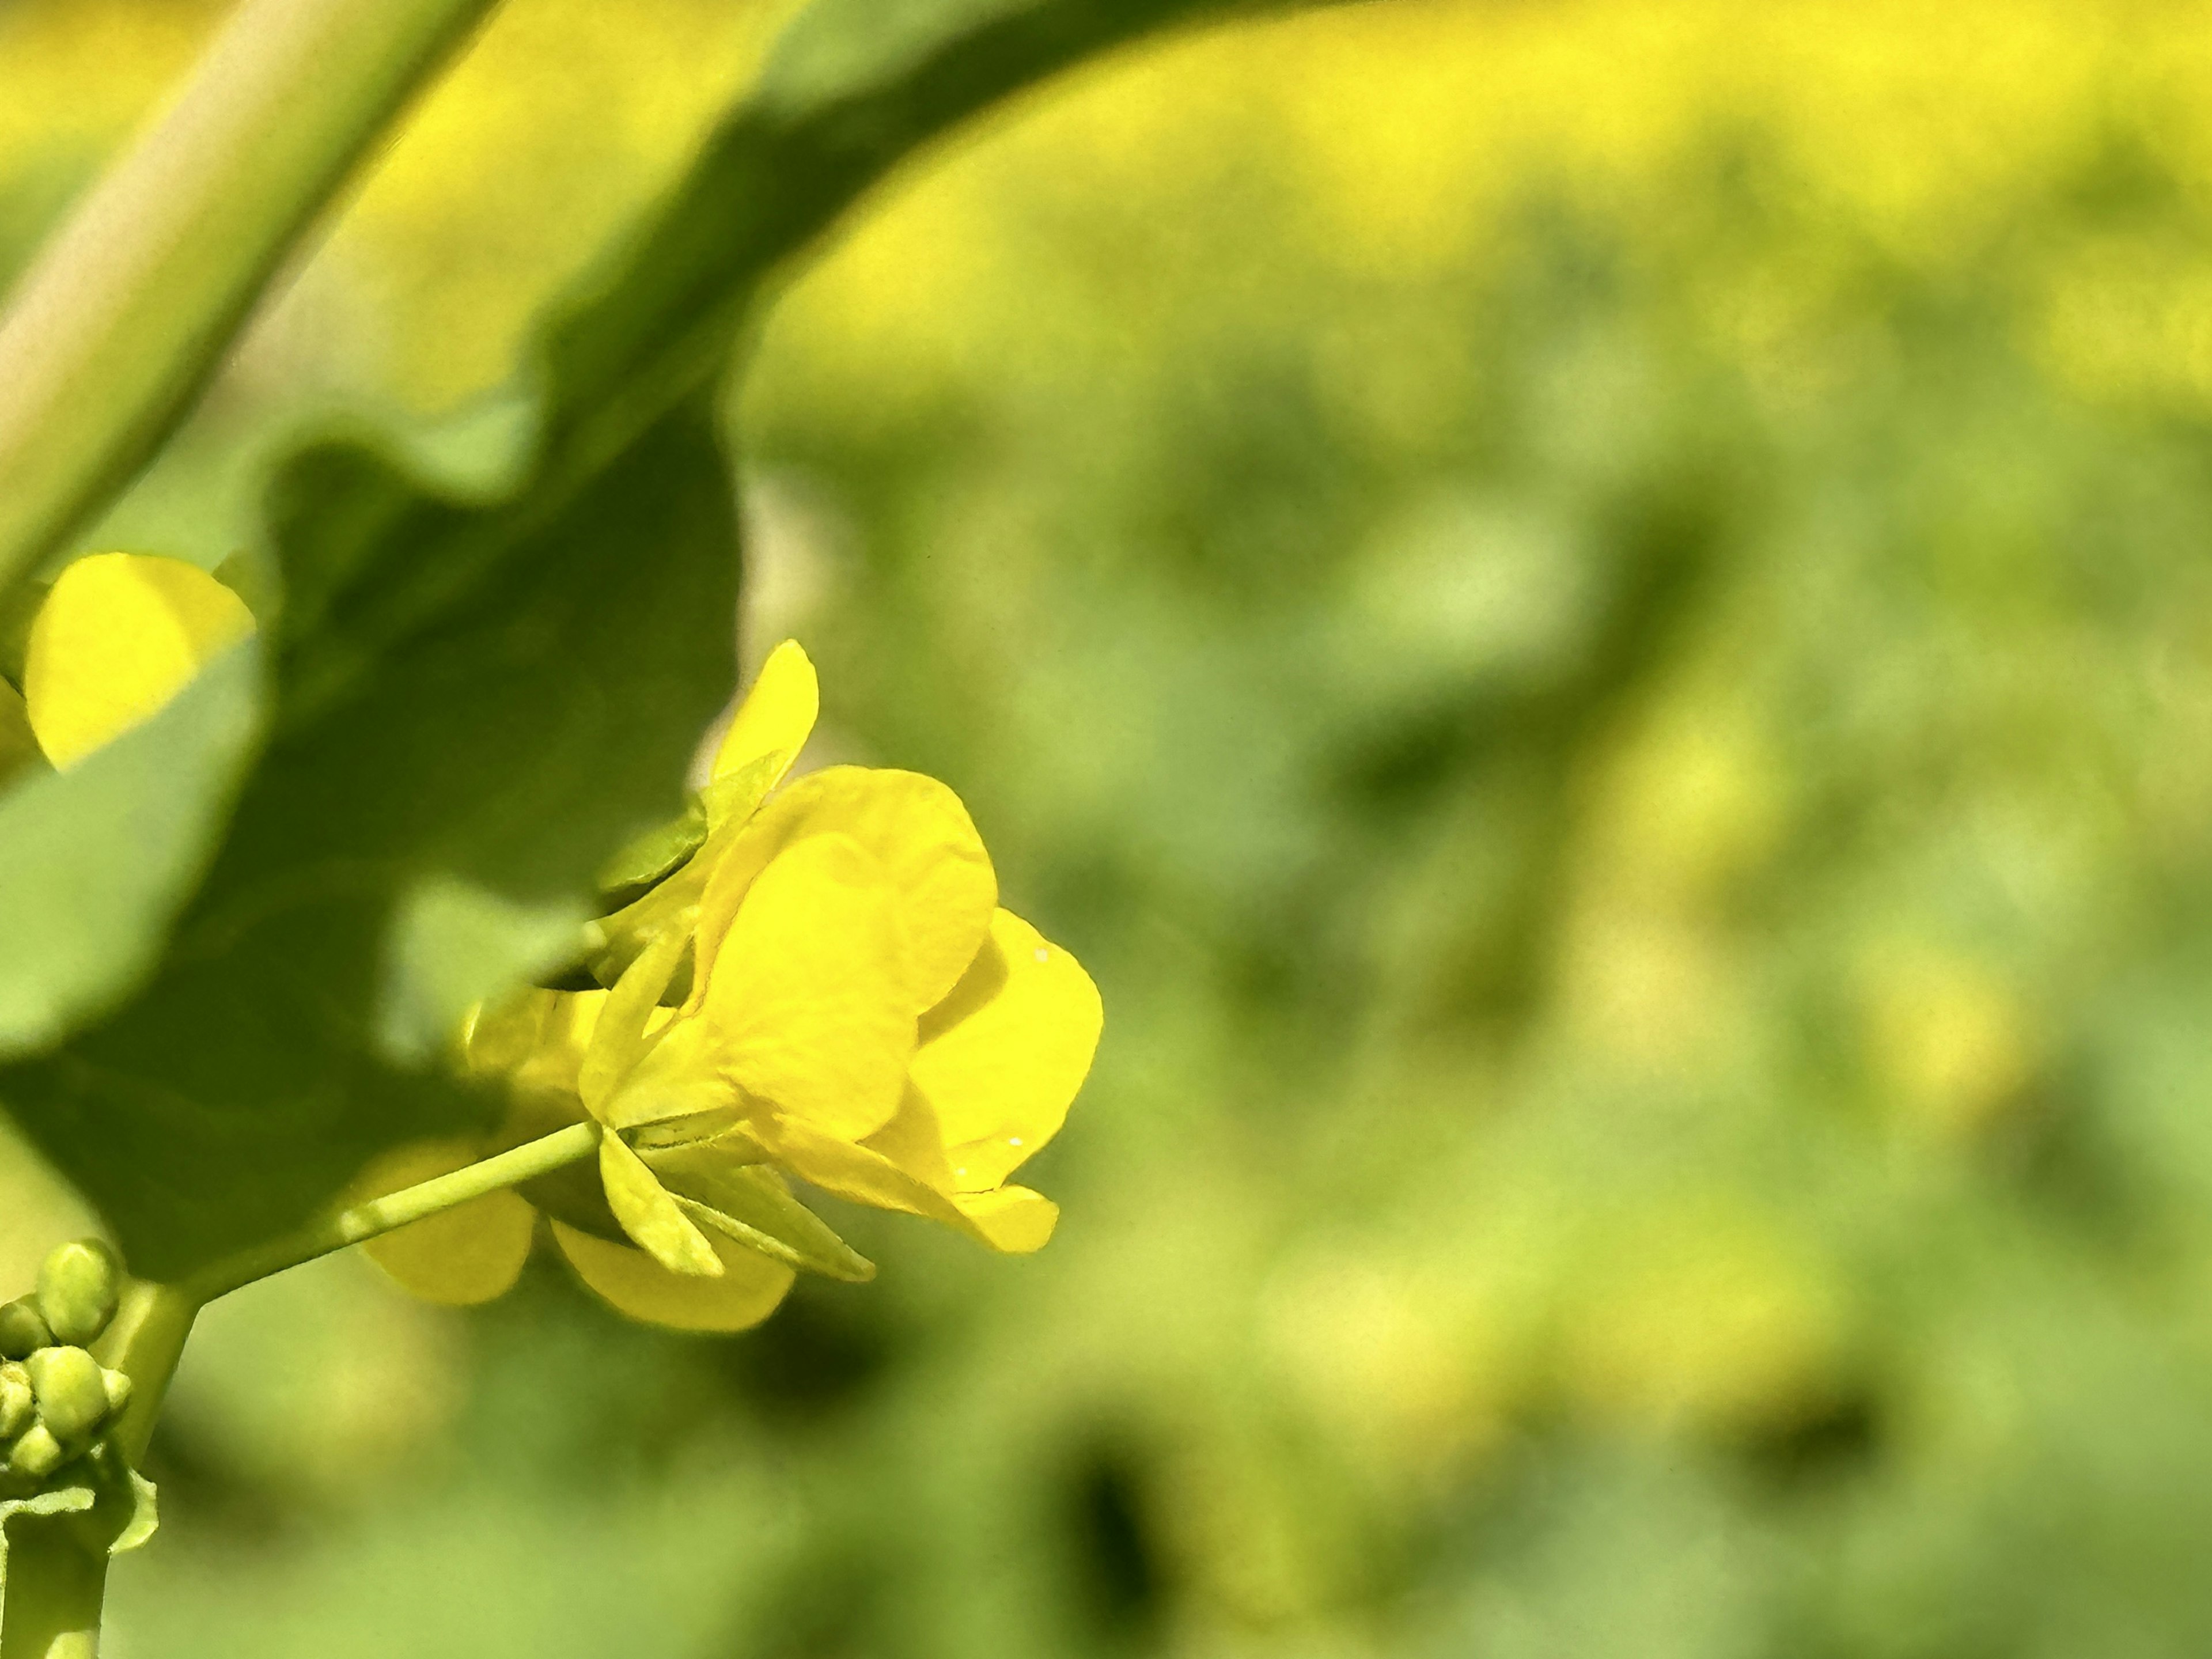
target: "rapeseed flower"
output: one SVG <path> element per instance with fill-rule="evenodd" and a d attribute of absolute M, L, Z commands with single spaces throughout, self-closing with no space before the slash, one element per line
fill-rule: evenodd
<path fill-rule="evenodd" d="M 469 1068 L 504 1080 L 511 1100 L 504 1145 L 588 1118 L 603 1126 L 597 1171 L 573 1170 L 472 1203 L 371 1243 L 370 1252 L 406 1286 L 441 1302 L 485 1301 L 512 1284 L 541 1228 L 591 1287 L 634 1317 L 691 1329 L 737 1330 L 767 1316 L 802 1269 L 861 1279 L 873 1271 L 791 1194 L 788 1175 L 850 1200 L 938 1219 L 1002 1252 L 1038 1249 L 1054 1231 L 1057 1206 L 1008 1177 L 1058 1131 L 1090 1066 L 1103 1018 L 1096 988 L 1076 961 L 997 903 L 995 873 L 964 807 L 942 782 L 903 771 L 839 766 L 783 783 L 816 719 L 818 695 L 811 663 L 788 641 L 772 655 L 718 751 L 712 781 L 685 821 L 630 849 L 609 873 L 630 902 L 596 925 L 592 963 L 601 989 L 532 991 L 471 1017 L 461 1046 Z M 474 1160 L 489 1145 L 459 1140 L 402 1149 L 365 1174 L 362 1191 L 391 1190 Z"/>
<path fill-rule="evenodd" d="M 40 605 L 28 635 L 20 699 L 2 685 L 3 715 L 11 726 L 27 727 L 46 759 L 64 769 L 159 711 L 215 656 L 255 631 L 252 615 L 232 591 L 192 564 L 166 557 L 110 551 L 78 559 L 63 570 Z"/>

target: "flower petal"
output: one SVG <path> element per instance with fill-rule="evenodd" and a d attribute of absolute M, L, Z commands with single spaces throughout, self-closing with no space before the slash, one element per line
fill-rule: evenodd
<path fill-rule="evenodd" d="M 914 1041 L 914 1017 L 903 991 L 904 939 L 882 866 L 853 839 L 839 834 L 809 837 L 780 854 L 751 885 L 712 963 L 703 1010 L 719 1040 L 724 1073 L 737 1086 L 830 1132 L 856 1139 L 884 1125 L 896 1108 Z"/>
<path fill-rule="evenodd" d="M 1050 1237 L 1059 1213 L 1055 1204 L 1027 1188 L 1008 1188 L 990 1193 L 946 1196 L 872 1148 L 843 1142 L 803 1125 L 781 1120 L 774 1127 L 773 1141 L 779 1158 L 793 1171 L 822 1189 L 856 1202 L 939 1220 L 1004 1253 L 1027 1253 L 1041 1248 Z"/>
<path fill-rule="evenodd" d="M 960 1195 L 954 1200 L 972 1228 L 996 1249 L 1007 1254 L 1030 1254 L 1042 1249 L 1054 1235 L 1060 1212 L 1057 1204 L 1029 1188 L 1014 1186 L 997 1188 L 990 1192 Z"/>
<path fill-rule="evenodd" d="M 253 617 L 234 593 L 196 567 L 175 559 L 108 552 L 80 559 L 63 571 L 39 611 L 28 641 L 24 688 L 29 720 L 50 760 L 65 767 L 161 709 L 211 659 L 254 632 Z"/>
<path fill-rule="evenodd" d="M 718 781 L 769 756 L 781 756 L 781 761 L 769 765 L 763 792 L 781 780 L 805 743 L 818 715 L 818 683 L 813 665 L 796 641 L 786 640 L 775 647 L 737 710 L 716 755 L 712 776 Z"/>
<path fill-rule="evenodd" d="M 607 1133 L 599 1140 L 599 1170 L 607 1200 L 624 1231 L 664 1268 L 679 1275 L 719 1278 L 724 1267 L 710 1240 L 697 1228 L 618 1133 Z"/>
<path fill-rule="evenodd" d="M 732 1243 L 712 1241 L 724 1268 L 720 1278 L 688 1277 L 670 1273 L 641 1251 L 603 1241 L 556 1221 L 549 1224 L 558 1247 L 585 1283 L 617 1309 L 632 1318 L 678 1329 L 701 1332 L 732 1332 L 750 1328 L 766 1318 L 784 1298 L 795 1278 L 793 1270 Z"/>
<path fill-rule="evenodd" d="M 659 937 L 627 967 L 599 1009 L 578 1070 L 576 1087 L 588 1111 L 600 1118 L 611 1096 L 635 1069 L 647 1049 L 647 1024 L 689 943 L 683 936 L 672 931 Z"/>
<path fill-rule="evenodd" d="M 936 1109 L 959 1191 L 975 1193 L 994 1188 L 1057 1133 L 1091 1065 L 1103 1024 L 1103 1007 L 1095 985 L 1071 954 L 1049 944 L 1028 923 L 1002 908 L 992 918 L 991 938 L 951 995 L 924 1018 L 911 1072 L 913 1081 Z"/>
<path fill-rule="evenodd" d="M 913 1013 L 939 1002 L 957 981 L 986 938 L 996 898 L 996 877 L 974 823 L 955 793 L 939 781 L 907 771 L 842 766 L 810 774 L 768 802 L 714 865 L 702 902 L 696 933 L 701 961 L 712 959 L 751 885 L 779 857 L 811 838 L 825 835 L 848 836 L 878 860 L 896 893 L 908 951 L 903 976 Z"/>
<path fill-rule="evenodd" d="M 373 1261 L 406 1291 L 426 1300 L 452 1305 L 471 1305 L 495 1299 L 512 1286 L 522 1270 L 532 1242 L 536 1212 L 511 1190 L 493 1192 L 366 1242 L 362 1248 Z M 464 1167 L 481 1157 L 483 1148 L 468 1141 L 426 1141 L 398 1147 L 373 1161 L 348 1189 L 349 1202 L 380 1197 Z"/>
<path fill-rule="evenodd" d="M 968 1231 L 965 1218 L 949 1198 L 902 1168 L 880 1152 L 847 1141 L 803 1122 L 779 1118 L 769 1131 L 772 1147 L 781 1163 L 807 1182 L 841 1198 L 874 1207 L 931 1218 Z"/>
<path fill-rule="evenodd" d="M 862 1142 L 867 1149 L 884 1157 L 908 1175 L 941 1194 L 951 1194 L 955 1186 L 954 1174 L 947 1156 L 941 1126 L 933 1105 L 909 1079 L 892 1120 Z"/>
<path fill-rule="evenodd" d="M 709 1028 L 702 1018 L 678 1020 L 663 1033 L 595 1115 L 611 1129 L 631 1128 L 733 1110 L 738 1105 L 738 1091 L 720 1073 Z"/>

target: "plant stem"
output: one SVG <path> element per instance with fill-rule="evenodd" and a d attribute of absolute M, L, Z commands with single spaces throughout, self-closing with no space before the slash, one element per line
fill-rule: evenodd
<path fill-rule="evenodd" d="M 69 1522 L 76 1517 L 56 1516 L 18 1524 L 9 1530 L 3 1620 L 0 1620 L 0 1659 L 96 1659 L 108 1559 L 106 1550 Z"/>
<path fill-rule="evenodd" d="M 179 1286 L 134 1280 L 128 1285 L 116 1316 L 94 1346 L 101 1364 L 125 1372 L 132 1382 L 131 1399 L 111 1433 L 127 1460 L 135 1468 L 143 1462 L 167 1388 L 202 1304 Z"/>
<path fill-rule="evenodd" d="M 0 325 L 0 593 L 87 522 L 149 459 L 195 400 L 273 272 L 313 218 L 416 88 L 489 9 L 493 0 L 243 0 L 165 113 L 85 197 L 22 280 Z"/>
<path fill-rule="evenodd" d="M 198 1305 L 297 1265 L 588 1158 L 597 1152 L 602 1130 L 597 1123 L 584 1121 L 401 1191 L 338 1210 L 295 1233 L 236 1255 L 194 1274 L 177 1289 Z"/>

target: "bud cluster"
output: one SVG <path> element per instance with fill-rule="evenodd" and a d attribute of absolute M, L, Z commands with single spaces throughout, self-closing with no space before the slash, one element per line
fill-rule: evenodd
<path fill-rule="evenodd" d="M 76 1241 L 57 1247 L 41 1265 L 36 1292 L 0 1306 L 0 1495 L 41 1488 L 59 1470 L 88 1450 L 128 1402 L 131 1383 L 127 1375 L 103 1368 L 87 1349 L 112 1321 L 118 1303 L 121 1275 L 113 1254 L 99 1241 Z"/>

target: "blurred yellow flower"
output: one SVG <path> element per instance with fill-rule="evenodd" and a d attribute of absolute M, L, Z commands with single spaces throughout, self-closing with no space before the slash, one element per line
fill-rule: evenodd
<path fill-rule="evenodd" d="M 813 726 L 819 698 L 811 663 L 788 641 L 774 653 L 734 719 L 684 839 L 651 838 L 625 860 L 647 890 L 599 924 L 601 990 L 532 993 L 472 1019 L 465 1042 L 471 1067 L 506 1079 L 514 1103 L 509 1143 L 589 1117 L 605 1126 L 596 1181 L 575 1170 L 481 1200 L 375 1242 L 371 1253 L 408 1287 L 438 1300 L 466 1304 L 500 1294 L 520 1271 L 543 1212 L 551 1238 L 587 1284 L 633 1316 L 690 1329 L 742 1329 L 771 1312 L 801 1267 L 854 1279 L 872 1271 L 788 1194 L 786 1172 L 848 1200 L 938 1219 L 1003 1251 L 1034 1251 L 1051 1237 L 1057 1206 L 1007 1178 L 1058 1131 L 1089 1067 L 1103 1022 L 1097 992 L 1078 963 L 997 903 L 995 875 L 975 827 L 954 793 L 937 781 L 901 771 L 838 766 L 779 787 Z M 468 1162 L 484 1148 L 457 1143 L 404 1150 L 368 1172 L 362 1191 L 390 1190 Z"/>
<path fill-rule="evenodd" d="M 196 566 L 172 558 L 112 552 L 84 556 L 64 568 L 41 604 L 30 630 L 22 688 L 23 716 L 48 760 L 64 768 L 155 714 L 181 690 L 209 660 L 255 631 L 252 616 L 234 592 Z"/>

